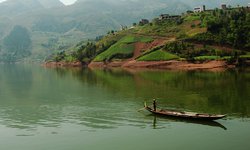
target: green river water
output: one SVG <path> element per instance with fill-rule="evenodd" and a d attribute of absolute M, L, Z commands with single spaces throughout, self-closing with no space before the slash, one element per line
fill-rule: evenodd
<path fill-rule="evenodd" d="M 0 150 L 134 150 L 161 150 L 165 149 L 176 150 L 250 150 L 250 70 L 238 70 L 223 72 L 206 72 L 194 71 L 190 72 L 172 71 L 132 70 L 123 71 L 118 69 L 114 70 L 98 70 L 50 68 L 28 65 L 0 65 Z M 153 98 L 157 98 L 159 107 L 196 112 L 204 112 L 214 114 L 227 114 L 227 118 L 212 122 L 197 122 L 158 117 L 144 111 L 138 112 L 137 110 L 143 107 L 144 100 L 151 104 Z"/>

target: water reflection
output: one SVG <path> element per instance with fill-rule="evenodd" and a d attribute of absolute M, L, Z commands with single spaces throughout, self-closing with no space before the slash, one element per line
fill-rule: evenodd
<path fill-rule="evenodd" d="M 1 90 L 3 88 L 8 88 L 11 93 L 11 94 L 17 98 L 24 97 L 28 97 L 29 95 L 30 94 L 26 91 L 29 91 L 31 87 L 33 78 L 32 71 L 30 68 L 24 66 L 8 65 L 1 65 L 1 82 L 5 82 L 0 84 L 6 85 L 4 86 L 5 87 L 1 86 Z M 19 91 L 18 93 L 15 91 Z M 18 87 L 17 85 L 18 83 Z"/>
<path fill-rule="evenodd" d="M 206 126 L 217 127 L 222 129 L 227 130 L 227 128 L 225 126 L 220 123 L 216 121 L 195 120 L 181 119 L 170 117 L 164 117 L 153 115 L 152 114 L 153 118 L 153 128 L 155 129 L 159 129 L 157 122 L 157 118 L 165 119 L 167 121 L 182 122 L 194 124 L 204 125 Z"/>
<path fill-rule="evenodd" d="M 71 123 L 80 125 L 86 128 L 81 130 L 104 129 L 115 129 L 122 126 L 132 126 L 140 128 L 145 128 L 152 124 L 152 117 L 148 117 L 137 112 L 138 108 L 142 108 L 144 100 L 150 100 L 156 97 L 162 107 L 179 109 L 188 111 L 212 113 L 215 114 L 227 114 L 232 117 L 241 118 L 248 118 L 250 115 L 250 92 L 250 71 L 241 72 L 237 71 L 227 72 L 181 72 L 163 71 L 141 70 L 119 70 L 121 69 L 110 70 L 70 69 L 56 68 L 53 69 L 19 65 L 13 66 L 0 65 L 0 70 L 0 124 L 10 128 L 15 128 L 29 130 L 34 130 L 40 126 L 47 127 L 60 127 L 62 123 Z M 202 124 L 227 129 L 218 122 L 197 122 L 183 121 L 187 123 Z M 166 127 L 168 119 L 162 124 L 157 123 L 158 118 L 154 118 L 153 127 L 159 129 Z M 182 120 L 172 120 L 170 121 L 183 122 Z"/>
<path fill-rule="evenodd" d="M 250 92 L 250 72 L 240 72 L 235 71 L 227 72 L 189 72 L 149 71 L 140 70 L 140 71 L 129 72 L 122 70 L 82 70 L 76 74 L 82 83 L 94 84 L 110 90 L 112 92 L 118 92 L 123 95 L 142 98 L 145 100 L 149 100 L 153 98 L 158 98 L 161 104 L 171 107 L 189 110 L 195 110 L 203 112 L 226 114 L 237 114 L 241 117 L 249 117 L 250 99 L 249 100 Z"/>

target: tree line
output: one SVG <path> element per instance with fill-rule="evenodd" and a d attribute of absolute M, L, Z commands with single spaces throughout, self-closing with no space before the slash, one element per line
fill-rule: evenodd
<path fill-rule="evenodd" d="M 243 7 L 241 8 L 225 10 L 221 10 L 217 9 L 212 11 L 210 15 L 201 15 L 201 19 L 203 22 L 206 21 L 207 31 L 206 33 L 199 34 L 191 38 L 190 40 L 196 41 L 198 42 L 210 44 L 227 45 L 232 47 L 238 49 L 248 50 L 250 47 L 250 14 L 250 10 L 248 7 L 244 8 Z"/>

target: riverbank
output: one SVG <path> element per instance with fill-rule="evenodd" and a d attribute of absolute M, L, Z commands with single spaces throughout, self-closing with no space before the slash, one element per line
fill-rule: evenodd
<path fill-rule="evenodd" d="M 138 69 L 149 68 L 149 69 L 178 70 L 215 70 L 213 71 L 221 70 L 225 70 L 230 68 L 234 68 L 237 66 L 233 65 L 229 65 L 224 61 L 207 61 L 203 62 L 195 61 L 197 62 L 179 61 L 174 60 L 168 61 L 137 61 L 134 60 L 130 61 L 116 61 L 108 63 L 102 62 L 91 62 L 91 63 L 87 65 L 87 67 L 92 68 L 121 68 Z M 82 63 L 80 62 L 47 62 L 43 64 L 43 66 L 48 67 L 84 67 Z"/>
<path fill-rule="evenodd" d="M 197 62 L 191 63 L 187 61 L 178 61 L 172 60 L 174 61 L 164 61 L 156 62 L 158 61 L 152 62 L 129 62 L 129 63 L 124 65 L 124 67 L 135 68 L 139 67 L 148 68 L 157 68 L 161 69 L 178 70 L 223 70 L 229 68 L 236 67 L 234 66 L 230 66 L 224 61 L 213 61 L 201 62 Z"/>
<path fill-rule="evenodd" d="M 193 63 L 186 61 L 178 61 L 174 60 L 168 61 L 138 61 L 132 60 L 134 61 L 122 62 L 113 62 L 109 63 L 99 62 L 93 62 L 88 65 L 89 68 L 112 68 L 117 67 L 134 69 L 143 68 L 157 69 L 176 70 L 225 70 L 229 68 L 234 68 L 237 66 L 233 65 L 228 65 L 226 61 L 212 61 L 198 62 L 200 61 L 192 62 Z"/>

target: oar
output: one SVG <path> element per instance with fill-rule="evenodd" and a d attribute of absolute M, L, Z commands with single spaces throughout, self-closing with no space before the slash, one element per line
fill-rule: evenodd
<path fill-rule="evenodd" d="M 140 109 L 137 111 L 139 112 L 145 109 L 145 107 Z"/>
<path fill-rule="evenodd" d="M 145 109 L 146 106 L 147 108 L 146 100 L 144 103 L 144 107 L 138 110 L 138 112 L 139 112 Z"/>

